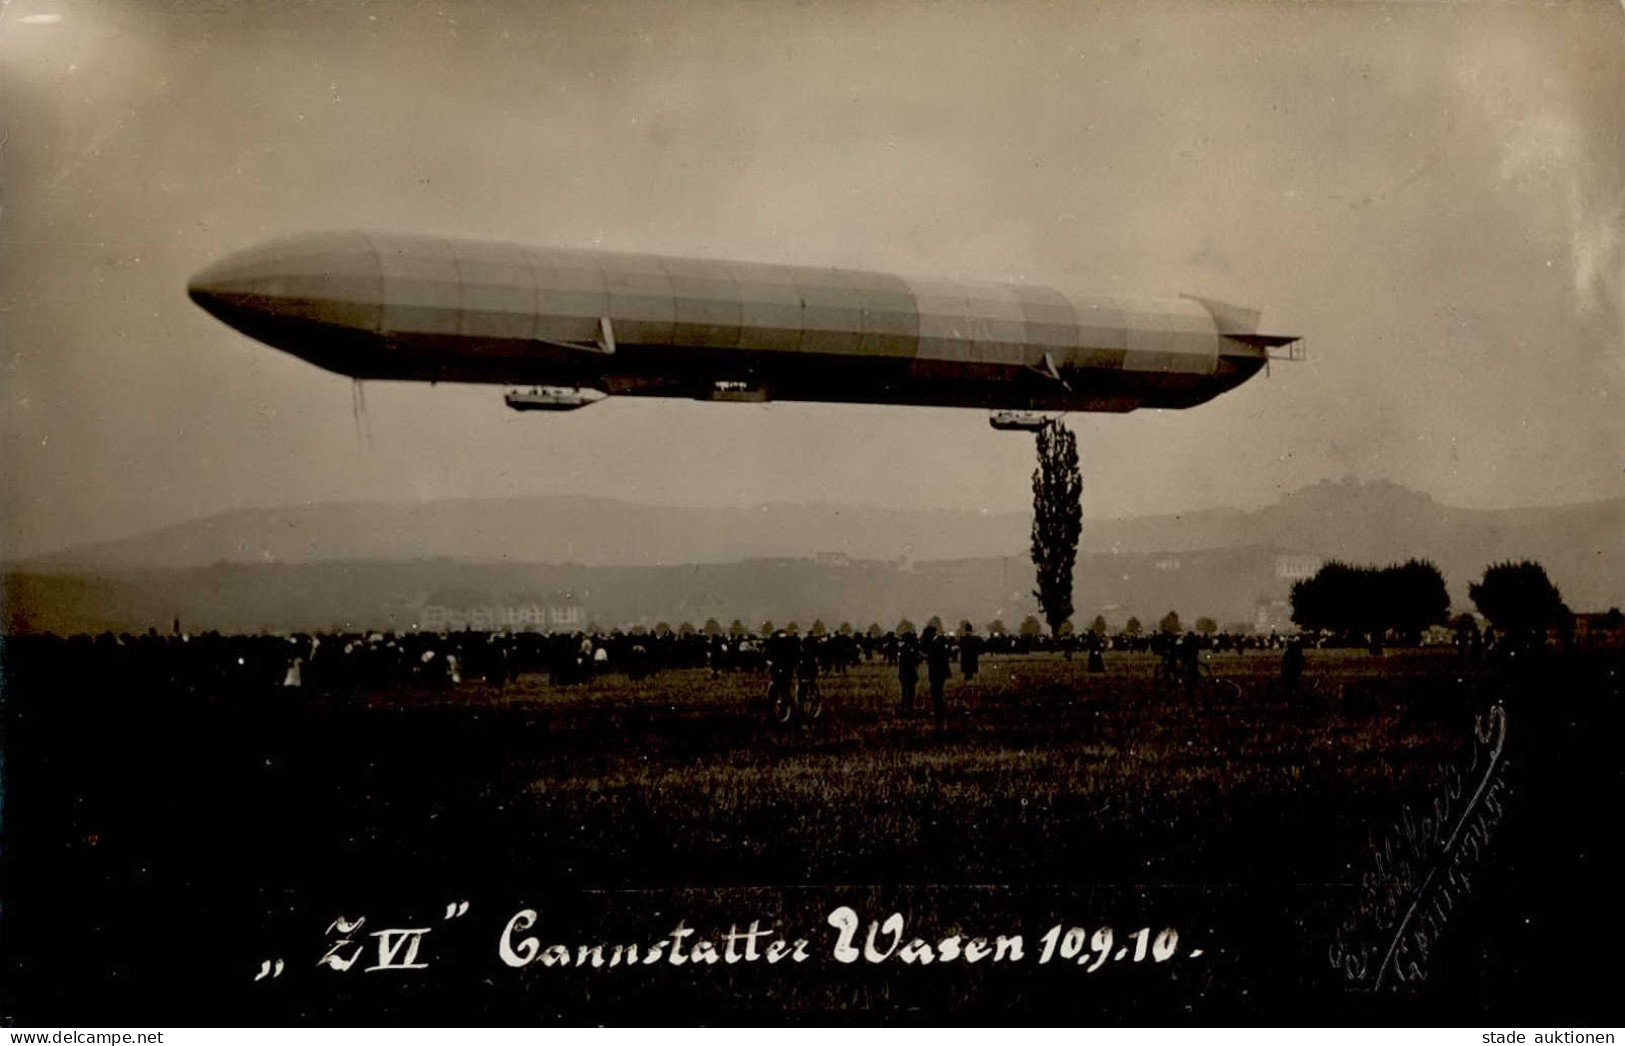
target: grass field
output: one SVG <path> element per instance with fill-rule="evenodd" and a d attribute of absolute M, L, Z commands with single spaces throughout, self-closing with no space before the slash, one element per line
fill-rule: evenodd
<path fill-rule="evenodd" d="M 987 658 L 977 679 L 949 683 L 947 720 L 899 716 L 896 677 L 877 663 L 823 680 L 828 712 L 817 723 L 773 727 L 760 706 L 764 677 L 673 670 L 636 683 L 615 675 L 563 690 L 528 675 L 512 686 L 342 695 L 162 695 L 129 680 L 54 690 L 8 665 L 6 1007 L 32 1023 L 202 1008 L 227 1023 L 746 1020 L 826 1018 L 1113 1021 L 1395 1019 L 1452 1022 L 1500 1015 L 1526 1000 L 1507 985 L 1551 984 L 1577 1000 L 1591 973 L 1588 945 L 1552 959 L 1532 935 L 1592 904 L 1590 877 L 1604 874 L 1569 800 L 1619 783 L 1602 741 L 1617 714 L 1592 668 L 1563 674 L 1565 711 L 1512 709 L 1519 750 L 1515 812 L 1435 955 L 1429 983 L 1381 998 L 1349 991 L 1325 958 L 1335 925 L 1358 903 L 1374 845 L 1469 749 L 1474 714 L 1508 687 L 1488 670 L 1463 671 L 1451 651 L 1309 652 L 1307 697 L 1290 702 L 1278 687 L 1279 656 L 1217 654 L 1212 667 L 1237 688 L 1205 703 L 1156 689 L 1151 656 L 1113 655 L 1103 676 L 1054 656 Z M 1051 925 L 1116 932 L 1177 928 L 1183 950 L 1165 964 L 1114 959 L 1090 974 L 1075 965 L 838 963 L 828 913 L 844 904 L 867 922 L 901 912 L 910 937 L 1021 935 L 1032 952 Z M 653 942 L 682 922 L 703 937 L 755 920 L 808 941 L 813 960 L 799 967 L 509 968 L 496 954 L 509 917 L 536 910 L 538 943 Z M 372 927 L 430 926 L 428 971 L 341 972 L 316 963 L 335 938 L 322 928 L 366 914 Z M 1532 867 L 1520 854 L 1556 844 L 1558 863 Z M 284 958 L 286 975 L 254 981 L 262 962 Z M 445 906 L 465 899 L 469 914 L 446 921 Z"/>
<path fill-rule="evenodd" d="M 1116 657 L 1107 676 L 1090 676 L 1082 664 L 1047 656 L 993 658 L 974 681 L 949 683 L 950 714 L 940 728 L 925 713 L 900 717 L 896 679 L 878 663 L 822 680 L 830 714 L 812 725 L 770 726 L 758 708 L 765 682 L 761 676 L 674 672 L 635 684 L 613 675 L 591 687 L 554 691 L 532 684 L 496 693 L 461 689 L 449 703 L 522 723 L 500 759 L 504 785 L 538 820 L 595 826 L 605 836 L 576 843 L 582 875 L 635 883 L 650 854 L 683 853 L 692 872 L 656 865 L 649 881 L 741 882 L 1048 882 L 1063 868 L 1097 877 L 1131 873 L 1191 877 L 1260 875 L 1286 879 L 1315 874 L 1313 854 L 1295 853 L 1291 865 L 1228 845 L 1221 856 L 1203 853 L 1217 824 L 1280 826 L 1304 791 L 1382 802 L 1460 746 L 1469 709 L 1462 690 L 1439 680 L 1439 657 L 1390 658 L 1382 680 L 1371 679 L 1367 656 L 1315 655 L 1312 671 L 1360 693 L 1295 710 L 1278 692 L 1276 657 L 1228 655 L 1216 659 L 1219 675 L 1242 683 L 1244 700 L 1208 706 L 1153 689 L 1150 655 Z M 424 709 L 424 694 L 375 698 L 374 709 Z M 1242 867 L 1215 869 L 1214 859 L 1245 862 Z M 1341 810 L 1360 825 L 1361 809 Z M 547 743 L 523 743 L 540 730 Z"/>

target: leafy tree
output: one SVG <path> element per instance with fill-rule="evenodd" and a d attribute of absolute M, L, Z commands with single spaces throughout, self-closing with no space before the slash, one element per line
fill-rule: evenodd
<path fill-rule="evenodd" d="M 1406 643 L 1419 643 L 1421 633 L 1431 626 L 1443 624 L 1448 620 L 1450 600 L 1446 584 L 1441 572 L 1431 562 L 1413 559 L 1401 565 L 1384 569 L 1380 574 L 1378 586 L 1382 624 L 1396 631 Z"/>
<path fill-rule="evenodd" d="M 1218 632 L 1217 622 L 1213 618 L 1206 616 L 1198 618 L 1195 626 L 1197 631 L 1206 636 L 1211 636 Z"/>
<path fill-rule="evenodd" d="M 1565 626 L 1573 619 L 1570 611 L 1540 565 L 1531 561 L 1497 563 L 1488 568 L 1481 580 L 1469 585 L 1469 595 L 1479 612 L 1502 632 L 1528 641 L 1534 639 L 1551 626 Z"/>
<path fill-rule="evenodd" d="M 905 617 L 899 621 L 895 629 L 895 634 L 899 636 L 907 634 L 913 634 L 916 630 L 913 622 Z"/>
<path fill-rule="evenodd" d="M 943 631 L 943 623 L 939 615 L 934 615 L 927 621 L 927 627 L 935 628 L 939 632 Z"/>
<path fill-rule="evenodd" d="M 809 634 L 816 637 L 824 637 L 827 633 L 827 629 L 821 618 L 816 618 L 809 630 Z"/>
<path fill-rule="evenodd" d="M 762 637 L 770 637 L 775 631 L 773 623 L 770 619 L 763 621 L 758 631 Z"/>
<path fill-rule="evenodd" d="M 664 621 L 660 621 L 655 626 L 654 631 L 655 635 L 663 637 L 671 632 L 671 628 L 668 623 Z"/>
<path fill-rule="evenodd" d="M 747 631 L 741 619 L 735 617 L 729 627 L 729 635 L 736 638 L 743 636 Z"/>
<path fill-rule="evenodd" d="M 1042 634 L 1042 624 L 1035 615 L 1026 615 L 1019 629 L 1019 634 L 1027 639 L 1036 638 Z"/>
<path fill-rule="evenodd" d="M 866 634 L 872 638 L 879 638 L 884 635 L 884 631 L 881 627 L 878 622 L 872 622 L 870 626 L 866 629 Z"/>
<path fill-rule="evenodd" d="M 959 630 L 959 634 L 963 635 L 974 632 L 973 624 L 967 619 L 960 621 Z"/>
<path fill-rule="evenodd" d="M 1313 576 L 1293 582 L 1290 595 L 1293 622 L 1306 629 L 1323 629 L 1335 632 L 1366 631 L 1369 612 L 1365 604 L 1369 601 L 1369 586 L 1364 575 L 1370 572 L 1336 560 L 1323 564 Z"/>
<path fill-rule="evenodd" d="M 720 623 L 713 617 L 707 619 L 703 627 L 704 633 L 708 636 L 715 636 L 720 634 L 722 630 Z"/>
<path fill-rule="evenodd" d="M 800 628 L 798 622 L 792 621 L 785 626 L 784 626 L 787 633 L 791 635 L 800 635 Z"/>
<path fill-rule="evenodd" d="M 1124 627 L 1124 633 L 1132 637 L 1137 637 L 1142 633 L 1143 627 L 1139 619 L 1132 615 L 1128 620 Z"/>
<path fill-rule="evenodd" d="M 1081 528 L 1081 498 L 1082 480 L 1074 434 L 1057 420 L 1050 420 L 1039 429 L 1036 437 L 1038 464 L 1032 475 L 1034 518 L 1031 534 L 1031 557 L 1035 567 L 1037 587 L 1033 592 L 1054 635 L 1072 613 L 1073 572 Z"/>
<path fill-rule="evenodd" d="M 1002 619 L 996 619 L 987 625 L 986 630 L 990 636 L 1005 636 L 1008 630 Z"/>
<path fill-rule="evenodd" d="M 1179 635 L 1182 631 L 1182 623 L 1176 611 L 1170 610 L 1159 622 L 1158 629 L 1160 633 L 1168 635 Z"/>
<path fill-rule="evenodd" d="M 1098 636 L 1104 636 L 1108 634 L 1108 625 L 1103 615 L 1097 614 L 1091 623 L 1090 630 Z"/>
<path fill-rule="evenodd" d="M 853 635 L 854 629 L 852 625 L 849 621 L 843 621 L 838 628 L 838 634 L 845 636 L 849 636 Z"/>
<path fill-rule="evenodd" d="M 1069 637 L 1073 635 L 1075 631 L 1073 623 L 1069 619 L 1061 623 L 1060 627 L 1055 631 L 1055 635 L 1059 637 Z"/>
<path fill-rule="evenodd" d="M 1291 589 L 1292 620 L 1305 629 L 1323 629 L 1338 633 L 1360 633 L 1380 635 L 1391 629 L 1413 644 L 1425 628 L 1448 620 L 1449 598 L 1443 576 L 1431 562 L 1415 560 L 1385 568 L 1355 566 L 1338 561 L 1327 562 L 1312 577 L 1295 582 Z"/>
<path fill-rule="evenodd" d="M 696 630 L 694 625 L 688 621 L 683 621 L 678 628 L 678 635 L 686 637 L 692 635 Z"/>

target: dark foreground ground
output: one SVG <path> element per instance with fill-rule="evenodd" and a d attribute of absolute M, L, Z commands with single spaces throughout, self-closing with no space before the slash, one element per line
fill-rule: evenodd
<path fill-rule="evenodd" d="M 896 680 L 878 664 L 825 680 L 830 712 L 815 725 L 774 730 L 754 706 L 762 677 L 681 672 L 560 690 L 528 676 L 510 688 L 338 695 L 165 693 L 75 667 L 31 664 L 23 645 L 6 648 L 0 1020 L 29 1025 L 839 1022 L 1614 1024 L 1619 706 L 1617 661 L 1555 658 L 1515 670 L 1461 667 L 1450 652 L 1309 653 L 1309 698 L 1291 703 L 1276 685 L 1277 656 L 1220 654 L 1212 664 L 1241 691 L 1203 706 L 1154 690 L 1149 656 L 1116 656 L 1103 677 L 1055 657 L 988 659 L 978 680 L 951 684 L 948 722 L 896 716 Z M 1347 961 L 1362 942 L 1382 954 L 1397 925 L 1372 898 L 1416 896 L 1428 863 L 1423 818 L 1456 781 L 1453 822 L 1488 766 L 1502 779 L 1446 906 L 1436 905 L 1415 978 L 1378 988 Z M 894 911 L 939 961 L 839 962 L 830 914 L 846 906 L 860 919 L 855 947 Z M 672 931 L 684 927 L 683 952 L 751 925 L 805 944 L 806 960 L 670 963 Z M 1506 746 L 1494 764 L 1473 743 L 1474 718 L 1499 702 L 1506 710 Z M 579 966 L 581 944 L 637 944 L 638 965 Z M 1004 935 L 1005 956 L 967 964 L 963 947 Z M 516 968 L 498 950 L 512 917 L 534 911 L 509 937 Z M 942 939 L 958 938 L 959 958 L 941 961 Z M 660 962 L 640 961 L 664 937 Z"/>

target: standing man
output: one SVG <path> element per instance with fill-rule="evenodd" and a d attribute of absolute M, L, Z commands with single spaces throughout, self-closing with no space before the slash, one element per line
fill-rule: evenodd
<path fill-rule="evenodd" d="M 945 717 L 944 687 L 951 670 L 951 661 L 949 645 L 946 639 L 935 626 L 928 625 L 922 636 L 932 703 L 933 717 L 940 723 Z"/>
<path fill-rule="evenodd" d="M 784 629 L 774 631 L 767 641 L 765 653 L 771 687 L 782 687 L 786 694 L 790 694 L 802 659 L 802 641 Z"/>
<path fill-rule="evenodd" d="M 1086 640 L 1088 649 L 1088 671 L 1092 673 L 1103 673 L 1105 669 L 1103 654 L 1105 642 L 1101 635 L 1091 630 Z"/>
<path fill-rule="evenodd" d="M 921 656 L 912 633 L 905 633 L 900 644 L 892 643 L 888 648 L 889 652 L 894 652 L 894 658 L 898 666 L 902 696 L 901 711 L 904 716 L 912 715 Z"/>
<path fill-rule="evenodd" d="M 967 625 L 961 638 L 960 645 L 960 665 L 963 677 L 968 682 L 979 673 L 979 659 L 981 643 L 980 637 L 976 635 L 973 628 Z"/>
<path fill-rule="evenodd" d="M 1198 687 L 1200 658 L 1197 637 L 1195 631 L 1189 631 L 1178 643 L 1181 675 L 1188 699 L 1194 695 Z"/>
<path fill-rule="evenodd" d="M 1294 634 L 1287 642 L 1281 665 L 1281 680 L 1284 690 L 1289 697 L 1297 697 L 1305 662 L 1301 638 Z"/>

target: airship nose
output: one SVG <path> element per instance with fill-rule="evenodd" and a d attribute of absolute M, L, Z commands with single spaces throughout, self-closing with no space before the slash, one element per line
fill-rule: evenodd
<path fill-rule="evenodd" d="M 187 283 L 187 296 L 197 305 L 218 318 L 225 319 L 224 314 L 230 302 L 230 281 L 224 265 L 217 263 L 197 272 Z"/>
<path fill-rule="evenodd" d="M 187 283 L 187 295 L 201 308 L 236 329 L 279 347 L 287 347 L 282 331 L 312 325 L 376 334 L 380 327 L 383 293 L 379 259 L 366 235 L 359 233 L 318 233 L 280 239 L 228 255 L 196 273 Z"/>

